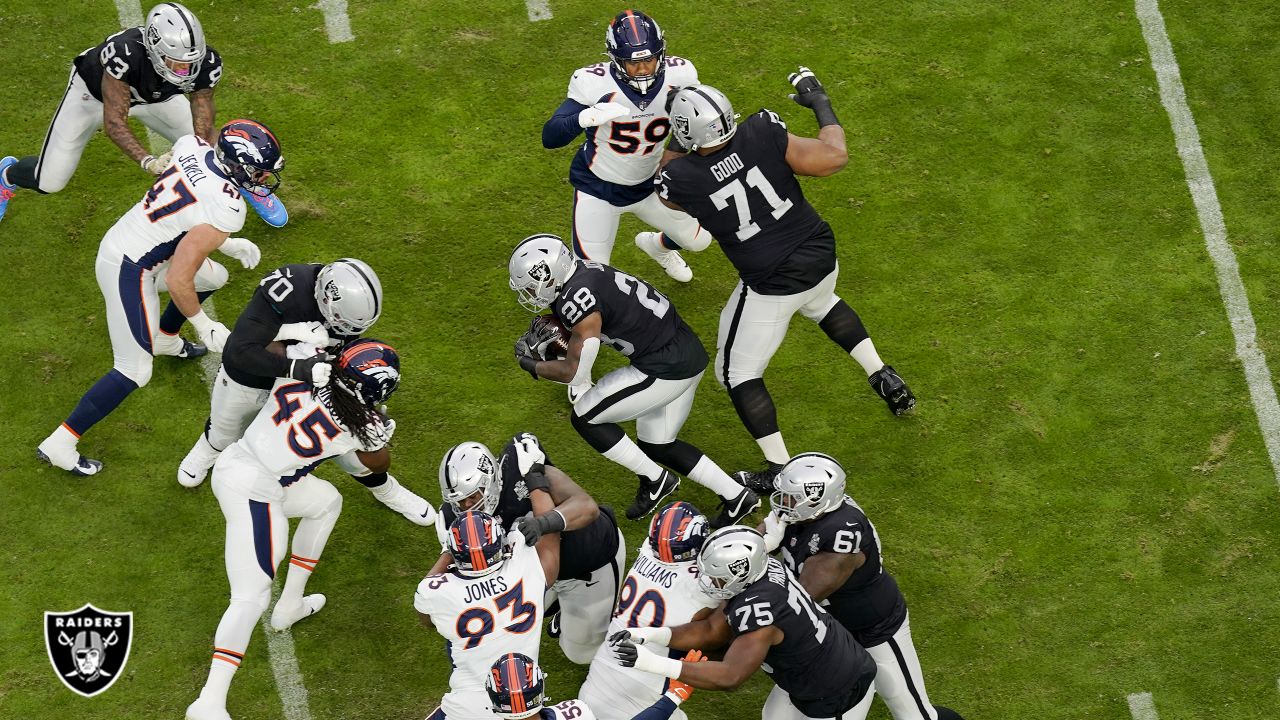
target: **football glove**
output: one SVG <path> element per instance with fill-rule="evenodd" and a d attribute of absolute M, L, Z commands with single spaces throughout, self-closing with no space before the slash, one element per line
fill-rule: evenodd
<path fill-rule="evenodd" d="M 763 523 L 765 530 L 763 534 L 767 552 L 771 553 L 777 549 L 781 544 L 784 536 L 785 529 L 785 525 L 775 511 L 772 511 L 765 516 Z"/>
<path fill-rule="evenodd" d="M 564 356 L 560 353 L 553 353 L 549 352 L 553 343 L 561 339 L 560 329 L 551 319 L 550 315 L 540 315 L 534 317 L 525 335 L 530 349 L 535 356 L 543 360 L 551 360 Z"/>
<path fill-rule="evenodd" d="M 210 319 L 202 309 L 197 315 L 188 318 L 201 340 L 210 352 L 222 352 L 230 333 L 224 323 Z"/>
<path fill-rule="evenodd" d="M 687 701 L 694 691 L 692 686 L 677 679 L 671 679 L 666 694 L 678 705 L 685 701 Z M 692 649 L 681 660 L 688 662 L 704 662 L 708 659 L 698 650 Z"/>
<path fill-rule="evenodd" d="M 530 433 L 522 433 L 513 439 L 513 443 L 516 454 L 518 471 L 521 477 L 528 475 L 534 467 L 543 465 L 546 461 L 546 457 L 536 437 Z"/>
<path fill-rule="evenodd" d="M 148 155 L 140 161 L 140 165 L 143 170 L 154 175 L 158 175 L 164 171 L 171 162 L 172 154 L 167 152 L 159 156 Z"/>
<path fill-rule="evenodd" d="M 303 382 L 311 383 L 315 388 L 323 388 L 330 382 L 332 374 L 332 366 L 325 355 L 321 353 L 304 359 L 296 359 L 291 361 L 288 376 L 293 379 Z"/>
<path fill-rule="evenodd" d="M 797 103 L 805 107 L 813 109 L 815 101 L 829 100 L 823 87 L 809 68 L 801 65 L 797 72 L 790 73 L 788 79 L 797 92 L 788 96 Z"/>
<path fill-rule="evenodd" d="M 671 627 L 638 627 L 619 631 L 608 637 L 608 641 L 612 644 L 627 642 L 637 645 L 650 644 L 667 645 L 671 638 Z"/>
<path fill-rule="evenodd" d="M 331 338 L 323 324 L 318 322 L 303 322 L 283 324 L 273 340 L 284 341 L 292 341 L 323 348 L 341 341 Z"/>
<path fill-rule="evenodd" d="M 618 118 L 627 116 L 631 113 L 628 108 L 618 103 L 608 102 L 600 102 L 581 111 L 578 115 L 578 121 L 581 127 L 585 128 L 598 126 Z"/>
<path fill-rule="evenodd" d="M 522 534 L 526 545 L 534 546 L 544 534 L 563 531 L 567 525 L 564 518 L 556 509 L 537 517 L 525 516 L 517 520 L 516 527 Z"/>
<path fill-rule="evenodd" d="M 229 237 L 218 249 L 222 253 L 239 261 L 245 269 L 251 269 L 257 266 L 261 257 L 260 249 L 248 239 L 235 237 Z"/>

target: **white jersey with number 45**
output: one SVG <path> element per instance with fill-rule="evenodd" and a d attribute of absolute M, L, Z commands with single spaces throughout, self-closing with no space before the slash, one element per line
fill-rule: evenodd
<path fill-rule="evenodd" d="M 613 76 L 608 63 L 601 63 L 576 70 L 569 83 L 568 98 L 587 106 L 603 102 L 618 103 L 630 109 L 632 113 L 595 127 L 585 128 L 586 143 L 583 149 L 590 169 L 600 179 L 620 185 L 633 186 L 650 181 L 656 174 L 670 127 L 669 116 L 666 109 L 667 90 L 699 83 L 693 62 L 677 56 L 667 56 L 663 83 L 643 108 L 631 99 L 635 92 L 628 86 L 625 91 Z"/>
<path fill-rule="evenodd" d="M 616 609 L 607 634 L 611 636 L 619 631 L 639 627 L 670 627 L 690 622 L 698 612 L 719 605 L 699 589 L 696 562 L 664 563 L 657 559 L 647 541 L 642 547 L 623 584 Z M 669 684 L 665 677 L 621 666 L 613 655 L 609 644 L 605 643 L 598 650 L 591 663 L 588 676 L 578 695 L 593 707 L 599 720 L 628 720 L 657 701 Z M 647 649 L 661 656 L 668 656 L 668 648 L 659 645 L 645 644 Z"/>
<path fill-rule="evenodd" d="M 245 203 L 237 189 L 216 164 L 213 148 L 198 136 L 188 135 L 178 139 L 172 150 L 173 161 L 156 179 L 155 183 L 142 199 L 122 216 L 106 234 L 102 244 L 144 268 L 151 268 L 171 258 L 184 234 L 200 224 L 208 224 L 221 231 L 233 234 L 242 230 L 245 220 Z"/>
<path fill-rule="evenodd" d="M 437 631 L 446 639 L 449 656 L 454 668 L 450 678 L 450 691 L 477 691 L 484 696 L 484 684 L 494 660 L 508 653 L 521 653 L 537 661 L 542 628 L 543 596 L 546 589 L 545 575 L 536 549 L 526 545 L 521 534 L 514 530 L 506 536 L 511 555 L 499 570 L 482 577 L 468 578 L 451 569 L 441 574 L 427 576 L 418 584 L 414 597 L 414 606 L 419 612 L 430 616 Z"/>

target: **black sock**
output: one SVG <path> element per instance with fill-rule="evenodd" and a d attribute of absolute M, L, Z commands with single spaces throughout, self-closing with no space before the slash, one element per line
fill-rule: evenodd
<path fill-rule="evenodd" d="M 162 314 L 159 324 L 159 329 L 166 334 L 173 335 L 177 334 L 186 320 L 186 316 L 177 307 L 175 303 L 171 300 Z M 197 292 L 197 297 L 201 303 L 206 299 L 213 294 L 214 291 L 206 291 L 204 292 Z"/>
<path fill-rule="evenodd" d="M 8 168 L 7 175 L 9 183 L 45 194 L 44 192 L 39 190 L 35 170 L 39 160 L 38 156 L 27 156 Z"/>
<path fill-rule="evenodd" d="M 731 388 L 729 392 L 733 404 L 741 420 L 753 437 L 757 439 L 779 432 L 776 409 L 762 379 L 757 378 L 749 380 Z"/>
<path fill-rule="evenodd" d="M 858 344 L 867 339 L 869 335 L 859 316 L 844 300 L 840 299 L 823 318 L 819 323 L 819 327 L 824 331 L 831 340 L 843 348 L 846 353 L 851 352 Z"/>
<path fill-rule="evenodd" d="M 685 476 L 689 474 L 704 455 L 702 451 L 688 443 L 678 439 L 670 443 L 654 444 L 640 440 L 636 443 L 644 453 L 657 462 Z"/>
<path fill-rule="evenodd" d="M 615 446 L 626 435 L 619 425 L 612 423 L 593 424 L 574 412 L 571 417 L 571 424 L 584 440 L 598 452 L 603 454 Z"/>

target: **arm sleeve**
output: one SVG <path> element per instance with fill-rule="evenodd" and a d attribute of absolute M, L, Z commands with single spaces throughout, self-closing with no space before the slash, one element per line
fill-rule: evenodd
<path fill-rule="evenodd" d="M 677 708 L 676 704 L 664 694 L 652 705 L 634 716 L 631 720 L 666 720 L 672 716 Z"/>
<path fill-rule="evenodd" d="M 565 146 L 574 140 L 583 130 L 578 121 L 578 114 L 588 107 L 572 99 L 566 99 L 550 118 L 545 123 L 542 132 L 542 141 L 545 148 L 553 149 Z"/>
<path fill-rule="evenodd" d="M 254 294 L 246 307 L 237 320 L 223 352 L 223 360 L 243 372 L 262 377 L 284 377 L 288 374 L 290 362 L 287 358 L 276 355 L 266 350 L 266 346 L 273 341 L 281 326 L 281 316 L 274 311 L 259 289 Z"/>

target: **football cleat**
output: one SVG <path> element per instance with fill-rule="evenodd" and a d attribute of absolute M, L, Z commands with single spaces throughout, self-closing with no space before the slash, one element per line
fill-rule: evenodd
<path fill-rule="evenodd" d="M 758 471 L 739 471 L 733 475 L 733 479 L 758 495 L 770 496 L 775 489 L 775 480 L 784 465 L 776 463 L 768 463 L 767 467 Z"/>
<path fill-rule="evenodd" d="M 219 456 L 220 452 L 213 448 L 203 433 L 181 462 L 177 472 L 177 480 L 182 487 L 194 488 L 202 484 Z"/>
<path fill-rule="evenodd" d="M 561 607 L 558 599 L 556 599 L 546 608 L 545 613 L 548 622 L 546 631 L 548 636 L 552 638 L 559 638 L 561 634 L 560 617 Z"/>
<path fill-rule="evenodd" d="M 170 356 L 182 359 L 195 359 L 208 354 L 208 350 L 205 345 L 189 341 L 177 335 L 171 335 L 161 332 L 153 339 L 153 355 L 158 356 Z"/>
<path fill-rule="evenodd" d="M 7 209 L 7 205 L 14 195 L 17 189 L 17 185 L 6 182 L 4 179 L 5 174 L 8 169 L 17 163 L 17 158 L 12 156 L 7 156 L 0 160 L 0 220 L 2 220 Z"/>
<path fill-rule="evenodd" d="M 103 463 L 97 460 L 86 458 L 78 453 L 74 447 L 58 447 L 48 438 L 38 446 L 36 455 L 38 459 L 53 466 L 67 471 L 77 476 L 86 477 L 94 475 L 103 470 Z"/>
<path fill-rule="evenodd" d="M 281 602 L 277 601 L 271 617 L 271 629 L 281 632 L 287 630 L 298 621 L 320 611 L 326 605 L 326 596 L 322 594 L 313 594 L 303 597 L 301 602 L 292 606 L 283 606 Z"/>
<path fill-rule="evenodd" d="M 886 403 L 889 409 L 894 415 L 899 416 L 914 408 L 916 401 L 914 396 L 906 384 L 891 366 L 885 365 L 868 378 L 869 383 L 875 391 Z"/>
<path fill-rule="evenodd" d="M 275 228 L 283 227 L 289 220 L 288 212 L 283 204 L 274 193 L 269 194 L 264 197 L 251 192 L 243 192 L 242 196 L 267 224 Z"/>
<path fill-rule="evenodd" d="M 722 500 L 720 513 L 710 521 L 711 529 L 718 529 L 729 525 L 740 524 L 739 521 L 749 515 L 760 507 L 761 501 L 755 492 L 748 488 L 744 488 L 737 496 L 730 500 Z"/>
<path fill-rule="evenodd" d="M 661 233 L 653 232 L 641 232 L 635 236 L 635 244 L 662 267 L 668 276 L 679 282 L 689 282 L 693 276 L 692 271 L 678 251 L 666 249 L 661 242 Z"/>
<path fill-rule="evenodd" d="M 231 717 L 224 706 L 211 700 L 207 699 L 202 696 L 188 706 L 185 715 L 186 720 L 231 720 Z"/>
<path fill-rule="evenodd" d="M 639 475 L 640 484 L 633 502 L 626 510 L 626 517 L 630 520 L 635 520 L 651 513 L 660 502 L 674 492 L 679 486 L 681 481 L 679 477 L 667 470 L 663 470 L 661 476 L 656 480 L 651 480 Z"/>

